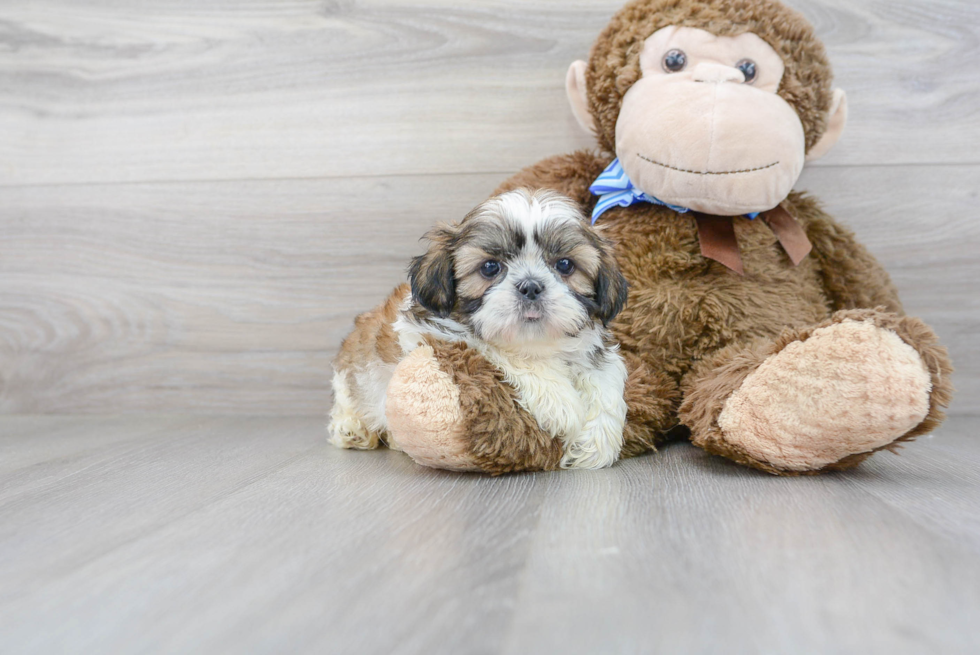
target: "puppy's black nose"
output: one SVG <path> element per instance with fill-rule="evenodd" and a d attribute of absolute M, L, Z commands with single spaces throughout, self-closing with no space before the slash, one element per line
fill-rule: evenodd
<path fill-rule="evenodd" d="M 537 281 L 532 279 L 526 279 L 518 284 L 517 288 L 522 295 L 528 300 L 534 301 L 538 295 L 540 295 L 544 289 L 543 285 Z"/>

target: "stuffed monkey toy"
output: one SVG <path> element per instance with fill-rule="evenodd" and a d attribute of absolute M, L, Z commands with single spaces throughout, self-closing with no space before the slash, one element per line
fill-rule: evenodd
<path fill-rule="evenodd" d="M 581 151 L 540 161 L 503 183 L 498 192 L 520 188 L 556 190 L 572 198 L 614 244 L 617 260 L 630 286 L 627 307 L 610 325 L 627 365 L 626 399 L 628 410 L 621 458 L 639 455 L 670 439 L 685 438 L 709 452 L 773 474 L 796 475 L 851 468 L 879 450 L 891 450 L 937 427 L 951 398 L 951 363 L 932 330 L 919 319 L 906 316 L 888 274 L 848 230 L 825 213 L 815 199 L 791 190 L 805 163 L 826 153 L 841 135 L 847 115 L 846 95 L 833 87 L 826 52 L 803 17 L 774 0 L 634 0 L 617 13 L 595 42 L 588 62 L 576 61 L 568 71 L 567 90 L 575 118 L 598 139 L 598 152 Z M 418 462 L 431 466 L 493 473 L 559 468 L 562 455 L 561 440 L 540 430 L 497 370 L 465 345 L 434 343 L 414 351 L 397 367 L 388 389 L 386 410 L 391 439 Z"/>

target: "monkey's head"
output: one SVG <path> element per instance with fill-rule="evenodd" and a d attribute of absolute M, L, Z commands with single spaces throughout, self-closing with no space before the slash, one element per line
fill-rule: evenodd
<path fill-rule="evenodd" d="M 831 90 L 832 75 L 824 48 L 803 16 L 774 0 L 633 0 L 615 15 L 594 46 L 588 63 L 578 60 L 569 69 L 566 86 L 573 111 L 581 125 L 595 134 L 604 150 L 615 153 L 632 182 L 641 190 L 669 204 L 717 215 L 735 215 L 771 209 L 785 199 L 800 175 L 805 161 L 822 156 L 833 146 L 843 130 L 847 112 L 845 94 L 839 89 Z"/>

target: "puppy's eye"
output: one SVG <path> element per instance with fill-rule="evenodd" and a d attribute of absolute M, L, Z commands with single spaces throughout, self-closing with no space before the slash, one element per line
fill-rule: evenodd
<path fill-rule="evenodd" d="M 491 279 L 495 277 L 500 273 L 501 267 L 498 261 L 489 260 L 483 263 L 480 270 L 481 275 L 488 279 Z"/>
<path fill-rule="evenodd" d="M 575 265 L 569 258 L 563 258 L 558 260 L 555 264 L 555 268 L 561 275 L 565 276 L 569 275 L 573 273 L 575 269 Z"/>
<path fill-rule="evenodd" d="M 668 72 L 679 72 L 685 68 L 687 61 L 686 55 L 682 50 L 676 49 L 672 49 L 665 54 L 662 61 L 663 68 Z"/>

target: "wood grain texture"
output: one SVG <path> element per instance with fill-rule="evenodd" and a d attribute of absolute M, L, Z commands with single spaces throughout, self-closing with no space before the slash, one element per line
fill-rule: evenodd
<path fill-rule="evenodd" d="M 128 3 L 21 0 L 0 6 L 0 185 L 224 179 L 266 179 L 371 175 L 512 172 L 542 157 L 592 144 L 573 121 L 562 90 L 570 61 L 586 57 L 591 43 L 622 0 L 471 1 L 464 5 L 448 0 L 317 0 L 222 2 L 144 0 Z M 850 93 L 851 125 L 844 143 L 827 160 L 827 164 L 978 163 L 977 107 L 980 100 L 980 5 L 970 0 L 796 0 L 792 3 L 811 19 L 827 43 L 840 85 Z"/>
<path fill-rule="evenodd" d="M 299 0 L 79 2 L 32 0 L 0 4 L 0 413 L 183 412 L 274 415 L 322 413 L 328 405 L 329 362 L 356 313 L 375 304 L 398 281 L 423 232 L 435 221 L 459 218 L 509 174 L 541 157 L 590 146 L 565 105 L 562 86 L 567 63 L 584 54 L 620 0 L 537 1 Z M 848 89 L 852 125 L 835 151 L 806 172 L 798 187 L 811 189 L 881 257 L 896 278 L 909 309 L 934 325 L 953 352 L 960 392 L 953 411 L 976 413 L 980 387 L 980 309 L 972 281 L 978 276 L 980 159 L 980 5 L 971 1 L 793 0 L 827 42 L 840 85 Z"/>
<path fill-rule="evenodd" d="M 343 452 L 325 444 L 319 418 L 116 418 L 3 417 L 0 431 L 0 652 L 281 653 L 811 653 L 969 653 L 980 649 L 975 619 L 980 609 L 980 448 L 977 418 L 955 417 L 935 435 L 908 446 L 900 457 L 882 453 L 855 471 L 812 478 L 776 478 L 737 466 L 681 443 L 605 470 L 487 477 L 446 473 L 416 466 L 400 452 Z"/>
<path fill-rule="evenodd" d="M 434 221 L 458 218 L 498 183 L 498 175 L 458 175 L 332 180 L 0 188 L 0 202 L 8 216 L 0 226 L 0 412 L 15 413 L 198 412 L 204 413 L 305 414 L 324 412 L 329 403 L 329 363 L 357 313 L 376 305 L 403 277 L 407 260 L 423 248 L 418 239 Z M 980 352 L 974 335 L 980 330 L 980 308 L 973 281 L 980 278 L 980 223 L 976 219 L 979 167 L 923 167 L 817 168 L 807 172 L 799 186 L 831 199 L 827 208 L 853 228 L 894 274 L 909 311 L 930 321 L 953 352 L 961 398 L 954 410 L 974 413 L 980 385 Z M 945 188 L 936 197 L 921 194 L 920 188 Z"/>
<path fill-rule="evenodd" d="M 421 249 L 419 238 L 435 220 L 457 219 L 491 191 L 497 179 L 482 176 L 146 185 L 0 189 L 0 202 L 9 212 L 0 227 L 0 382 L 0 408 L 9 413 L 207 410 L 258 413 L 319 413 L 328 407 L 329 362 L 357 312 L 371 308 L 402 280 L 409 256 Z"/>

